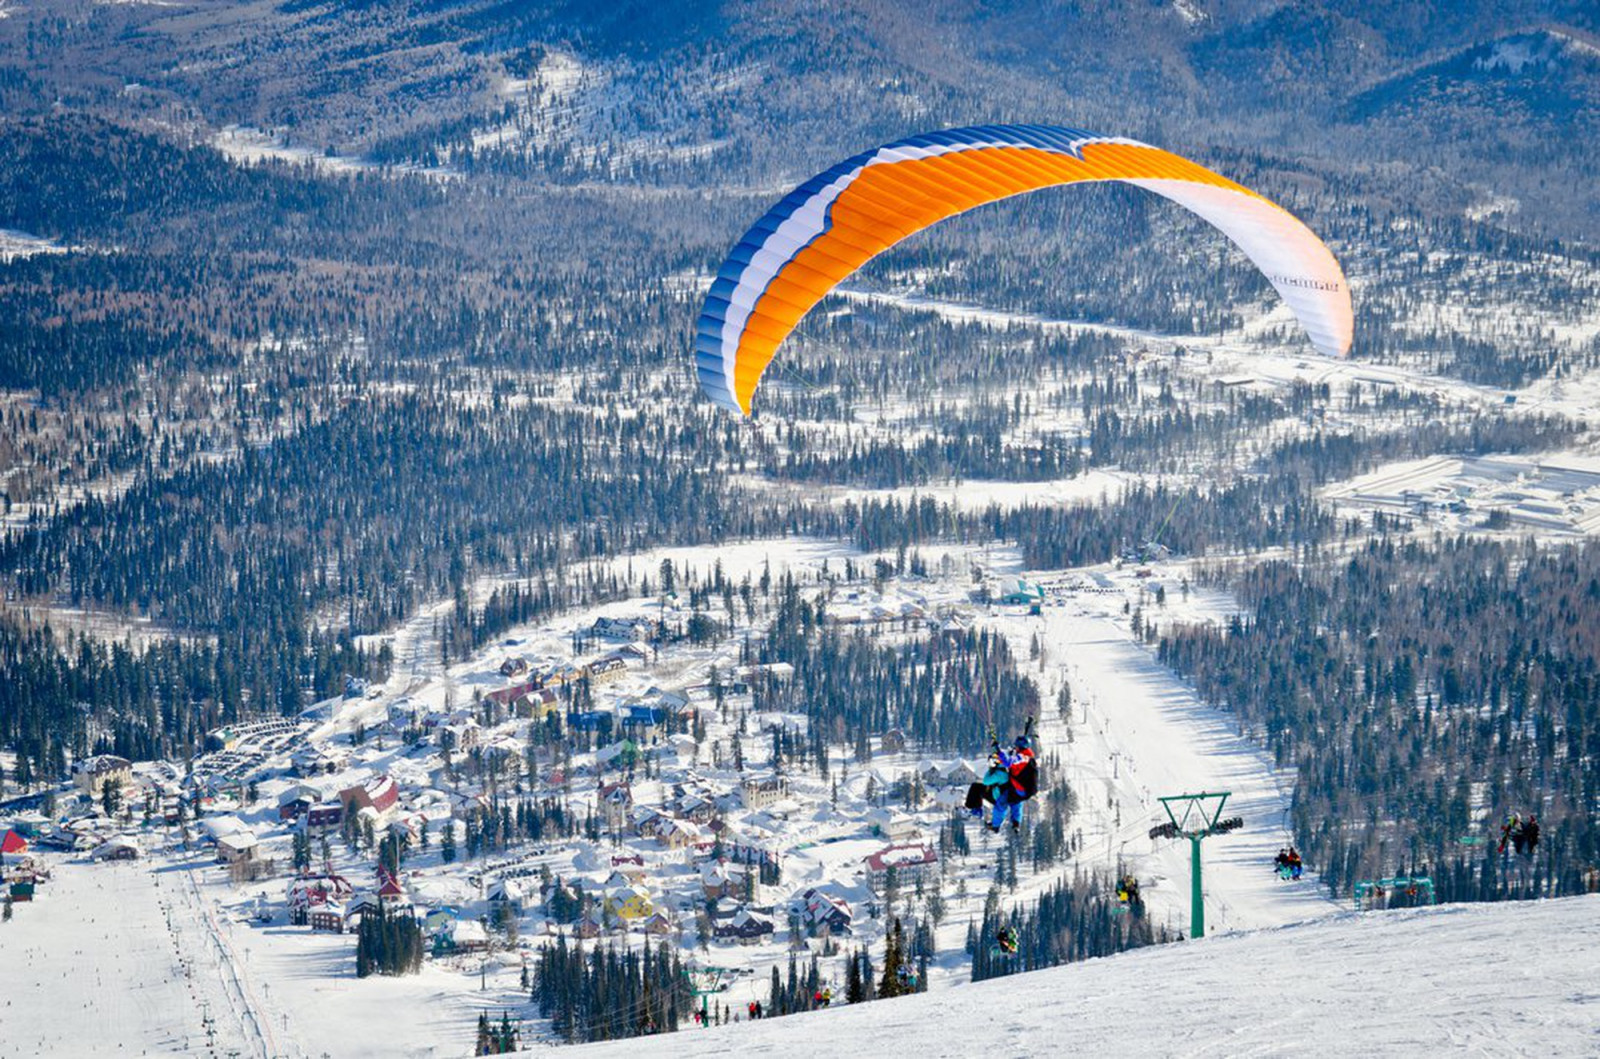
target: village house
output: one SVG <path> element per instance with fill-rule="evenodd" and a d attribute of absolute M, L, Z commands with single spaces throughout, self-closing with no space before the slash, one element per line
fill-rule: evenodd
<path fill-rule="evenodd" d="M 644 859 L 640 854 L 615 854 L 610 857 L 613 871 L 619 873 L 632 883 L 643 883 L 648 874 Z"/>
<path fill-rule="evenodd" d="M 732 862 L 754 866 L 763 864 L 774 867 L 780 865 L 781 857 L 777 850 L 767 841 L 740 834 L 729 829 L 725 829 L 722 834 L 721 843 L 724 856 Z"/>
<path fill-rule="evenodd" d="M 710 824 L 717 814 L 715 799 L 707 792 L 696 790 L 689 790 L 678 793 L 675 798 L 674 807 L 676 815 L 701 825 Z"/>
<path fill-rule="evenodd" d="M 444 749 L 459 752 L 467 752 L 477 747 L 481 737 L 481 727 L 476 719 L 470 718 L 460 722 L 439 726 L 439 745 Z"/>
<path fill-rule="evenodd" d="M 960 760 L 945 768 L 940 777 L 940 781 L 945 788 L 965 791 L 973 782 L 978 782 L 981 778 L 975 768 L 968 761 Z"/>
<path fill-rule="evenodd" d="M 699 826 L 690 821 L 668 817 L 663 817 L 657 827 L 655 838 L 670 850 L 681 850 L 694 847 L 704 840 L 705 834 Z"/>
<path fill-rule="evenodd" d="M 388 907 L 398 906 L 407 903 L 407 896 L 403 886 L 397 876 L 385 866 L 381 865 L 378 870 L 379 880 L 377 895 L 381 904 Z"/>
<path fill-rule="evenodd" d="M 308 812 L 311 807 L 321 802 L 324 796 L 321 789 L 310 785 L 297 783 L 280 793 L 278 800 L 278 818 L 280 822 L 288 823 L 297 820 Z"/>
<path fill-rule="evenodd" d="M 814 931 L 836 935 L 850 932 L 853 920 L 852 908 L 845 899 L 812 886 L 801 893 L 795 903 L 803 923 Z"/>
<path fill-rule="evenodd" d="M 638 884 L 630 884 L 626 886 L 617 887 L 606 894 L 604 905 L 606 914 L 625 921 L 631 921 L 646 918 L 655 911 L 652 895 L 649 890 Z"/>
<path fill-rule="evenodd" d="M 346 932 L 346 911 L 344 905 L 336 902 L 328 902 L 310 907 L 307 919 L 312 930 L 321 932 L 342 933 Z"/>
<path fill-rule="evenodd" d="M 249 828 L 217 836 L 216 842 L 216 862 L 223 864 L 232 864 L 255 859 L 260 840 Z"/>
<path fill-rule="evenodd" d="M 880 737 L 880 752 L 887 755 L 895 755 L 904 753 L 907 744 L 905 734 L 901 728 L 891 728 Z"/>
<path fill-rule="evenodd" d="M 431 937 L 447 932 L 450 926 L 459 916 L 459 910 L 452 906 L 441 906 L 427 910 L 423 918 L 423 927 L 424 933 Z"/>
<path fill-rule="evenodd" d="M 358 812 L 363 809 L 372 809 L 382 818 L 387 819 L 387 815 L 395 806 L 398 800 L 399 788 L 393 778 L 387 775 L 381 775 L 363 784 L 358 784 L 340 791 L 338 797 L 346 812 Z"/>
<path fill-rule="evenodd" d="M 612 618 L 601 616 L 589 627 L 589 634 L 592 638 L 628 642 L 643 641 L 649 639 L 652 623 L 642 618 Z"/>
<path fill-rule="evenodd" d="M 492 803 L 487 795 L 481 793 L 461 792 L 457 791 L 449 795 L 451 817 L 457 820 L 468 821 L 476 814 L 489 812 Z"/>
<path fill-rule="evenodd" d="M 91 800 L 100 800 L 106 783 L 113 783 L 126 794 L 131 788 L 133 777 L 131 763 L 126 759 L 115 755 L 105 754 L 84 759 L 74 763 L 73 772 L 78 789 Z"/>
<path fill-rule="evenodd" d="M 600 786 L 597 793 L 597 809 L 606 828 L 613 830 L 620 830 L 626 827 L 631 817 L 634 801 L 631 785 L 625 781 Z"/>
<path fill-rule="evenodd" d="M 752 683 L 762 682 L 771 683 L 783 683 L 792 680 L 795 674 L 794 665 L 786 662 L 775 662 L 745 665 L 738 670 L 738 675 L 745 681 Z"/>
<path fill-rule="evenodd" d="M 663 689 L 653 685 L 646 692 L 644 696 L 645 700 L 654 704 L 657 708 L 673 714 L 683 715 L 690 710 L 691 704 L 690 696 L 684 690 Z"/>
<path fill-rule="evenodd" d="M 341 802 L 331 801 L 311 806 L 307 811 L 304 817 L 306 831 L 313 835 L 323 834 L 340 828 L 343 822 L 344 806 Z"/>
<path fill-rule="evenodd" d="M 296 774 L 303 777 L 311 777 L 339 772 L 348 767 L 349 759 L 348 753 L 337 747 L 312 745 L 308 744 L 297 749 L 291 757 L 291 763 Z"/>
<path fill-rule="evenodd" d="M 570 731 L 599 732 L 603 729 L 609 730 L 614 719 L 613 715 L 608 712 L 597 710 L 588 710 L 584 711 L 570 711 L 567 715 L 567 725 Z"/>
<path fill-rule="evenodd" d="M 452 922 L 443 936 L 448 940 L 446 948 L 454 953 L 471 953 L 488 951 L 490 941 L 487 931 L 483 924 L 473 919 L 460 918 Z"/>
<path fill-rule="evenodd" d="M 784 779 L 775 776 L 764 780 L 748 778 L 742 781 L 739 788 L 741 799 L 745 807 L 752 810 L 764 809 L 788 797 L 788 784 Z"/>
<path fill-rule="evenodd" d="M 615 655 L 609 655 L 590 662 L 584 669 L 592 685 L 599 686 L 619 680 L 627 675 L 627 664 L 623 658 Z"/>
<path fill-rule="evenodd" d="M 895 845 L 908 843 L 918 835 L 919 829 L 915 819 L 905 814 L 886 808 L 880 807 L 868 811 L 865 815 L 866 821 L 876 834 Z"/>
<path fill-rule="evenodd" d="M 641 838 L 657 838 L 670 818 L 667 814 L 651 806 L 636 806 L 631 813 L 632 831 Z"/>
<path fill-rule="evenodd" d="M 530 667 L 527 659 L 521 656 L 513 656 L 504 660 L 499 668 L 500 675 L 509 678 L 514 678 L 526 673 Z"/>
<path fill-rule="evenodd" d="M 431 804 L 422 809 L 396 816 L 388 825 L 389 833 L 412 845 L 420 844 L 423 829 L 435 827 L 441 822 L 450 819 L 448 811 L 441 802 Z"/>
<path fill-rule="evenodd" d="M 490 881 L 487 892 L 487 900 L 492 904 L 504 904 L 520 915 L 526 895 L 522 883 L 516 879 L 501 877 Z"/>
<path fill-rule="evenodd" d="M 547 688 L 540 687 L 528 690 L 512 700 L 512 708 L 517 718 L 543 722 L 560 713 L 561 706 L 560 700 L 555 692 Z"/>
<path fill-rule="evenodd" d="M 113 861 L 136 860 L 141 859 L 142 851 L 138 845 L 129 839 L 118 837 L 109 840 L 95 847 L 90 854 L 91 858 L 97 861 Z"/>
<path fill-rule="evenodd" d="M 701 885 L 703 897 L 710 900 L 719 900 L 725 898 L 736 898 L 744 895 L 745 879 L 745 872 L 742 867 L 729 864 L 726 859 L 706 863 L 701 869 Z"/>
<path fill-rule="evenodd" d="M 348 924 L 352 925 L 356 924 L 360 917 L 370 914 L 379 914 L 382 910 L 382 902 L 375 892 L 366 891 L 360 893 L 350 900 L 345 907 L 345 917 Z"/>
<path fill-rule="evenodd" d="M 720 923 L 714 920 L 713 937 L 719 941 L 729 940 L 748 945 L 758 944 L 773 934 L 775 929 L 773 920 L 769 914 L 741 907 L 735 914 Z"/>
<path fill-rule="evenodd" d="M 932 845 L 920 844 L 892 845 L 871 855 L 865 860 L 869 886 L 876 892 L 882 892 L 887 884 L 889 872 L 893 869 L 900 887 L 909 887 L 921 879 L 934 877 L 939 869 L 939 860 L 937 851 Z"/>
<path fill-rule="evenodd" d="M 664 733 L 667 714 L 665 710 L 644 706 L 634 705 L 628 707 L 622 718 L 622 729 L 635 740 L 652 740 Z"/>
<path fill-rule="evenodd" d="M 290 881 L 286 894 L 286 903 L 289 910 L 291 923 L 302 925 L 308 922 L 308 913 L 312 908 L 329 904 L 339 904 L 353 895 L 353 888 L 346 878 L 337 874 L 318 874 L 314 875 L 304 875 Z"/>

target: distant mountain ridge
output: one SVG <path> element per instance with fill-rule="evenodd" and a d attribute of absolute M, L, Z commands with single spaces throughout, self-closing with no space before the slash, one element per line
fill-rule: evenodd
<path fill-rule="evenodd" d="M 1464 184 L 1520 199 L 1518 222 L 1600 239 L 1600 194 L 1588 180 L 1600 91 L 1600 8 L 1578 1 L 1380 5 L 1341 0 L 1286 4 L 1260 0 L 1184 0 L 1180 3 L 931 0 L 915 12 L 881 0 L 844 0 L 828 5 L 600 3 L 595 0 L 374 0 L 340 5 L 203 1 L 176 7 L 41 0 L 0 19 L 0 113 L 22 115 L 84 109 L 117 120 L 191 130 L 198 140 L 229 124 L 270 130 L 311 151 L 433 162 L 505 155 L 511 126 L 522 170 L 583 166 L 659 181 L 663 164 L 693 183 L 766 184 L 811 172 L 816 162 L 920 129 L 995 121 L 1052 121 L 1134 136 L 1182 149 L 1227 146 L 1342 165 L 1438 165 L 1441 150 Z M 582 74 L 565 97 L 542 94 L 535 73 L 551 54 L 568 55 Z"/>

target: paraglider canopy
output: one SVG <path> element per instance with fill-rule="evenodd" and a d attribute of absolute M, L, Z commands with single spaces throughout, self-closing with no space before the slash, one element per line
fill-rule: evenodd
<path fill-rule="evenodd" d="M 805 182 L 780 201 L 743 236 L 719 270 L 704 303 L 695 340 L 697 370 L 705 394 L 724 407 L 749 415 L 758 382 L 783 340 L 812 306 L 863 263 L 919 230 L 976 206 L 1048 187 L 1088 181 L 1123 181 L 1177 201 L 1226 234 L 1256 265 L 1291 309 L 1319 354 L 1342 358 L 1351 346 L 1353 323 L 1349 290 L 1341 266 L 1321 240 L 1293 215 L 1256 193 L 1192 161 L 1137 141 L 1053 126 L 991 125 L 931 132 L 891 143 L 849 158 Z"/>

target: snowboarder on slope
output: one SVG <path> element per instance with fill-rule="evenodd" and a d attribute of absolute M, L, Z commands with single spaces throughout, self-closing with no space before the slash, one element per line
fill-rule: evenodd
<path fill-rule="evenodd" d="M 1540 835 L 1540 826 L 1535 816 L 1530 816 L 1523 824 L 1521 830 L 1521 847 L 1518 851 L 1531 858 L 1536 851 Z"/>
<path fill-rule="evenodd" d="M 997 931 L 996 940 L 999 947 L 1006 954 L 1016 954 L 1018 947 L 1018 936 L 1014 927 L 1007 923 Z"/>

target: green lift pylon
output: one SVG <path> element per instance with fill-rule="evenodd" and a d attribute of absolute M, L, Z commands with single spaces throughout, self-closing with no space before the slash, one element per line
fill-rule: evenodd
<path fill-rule="evenodd" d="M 1243 826 L 1242 817 L 1221 819 L 1221 812 L 1231 792 L 1224 791 L 1166 796 L 1158 799 L 1168 815 L 1168 822 L 1151 829 L 1149 833 L 1151 839 L 1187 837 L 1191 844 L 1192 883 L 1191 938 L 1204 938 L 1205 924 L 1203 900 L 1201 840 L 1215 834 L 1225 834 Z"/>
<path fill-rule="evenodd" d="M 701 1017 L 700 1028 L 710 1028 L 707 998 L 723 989 L 725 980 L 730 972 L 726 968 L 710 966 L 702 968 L 691 966 L 684 971 L 688 978 L 692 997 L 699 1002 Z"/>

